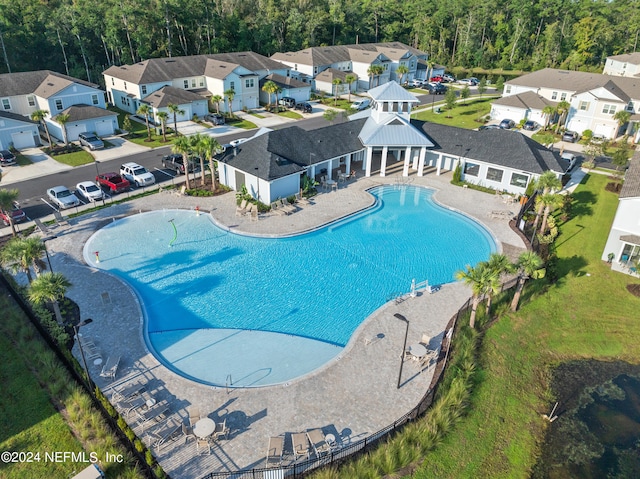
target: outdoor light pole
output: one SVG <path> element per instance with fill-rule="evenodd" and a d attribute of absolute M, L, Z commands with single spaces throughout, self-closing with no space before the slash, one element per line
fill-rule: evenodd
<path fill-rule="evenodd" d="M 403 347 L 401 357 L 401 361 L 398 380 L 397 389 L 401 388 L 400 387 L 403 367 L 408 334 L 409 325 L 409 321 L 402 315 L 397 313 L 393 316 L 406 323 L 406 327 Z"/>
<path fill-rule="evenodd" d="M 74 331 L 76 339 L 77 339 L 85 372 L 89 387 L 92 393 L 94 389 L 94 386 L 90 377 L 83 348 L 82 343 L 79 336 L 78 329 L 94 321 L 90 318 L 88 318 L 83 321 L 73 326 Z"/>
<path fill-rule="evenodd" d="M 50 272 L 53 273 L 52 265 L 50 259 L 50 258 L 46 245 L 46 241 L 43 240 L 44 248 Z"/>

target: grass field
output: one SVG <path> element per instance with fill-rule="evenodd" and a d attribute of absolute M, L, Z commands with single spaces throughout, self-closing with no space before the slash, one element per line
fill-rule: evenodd
<path fill-rule="evenodd" d="M 600 259 L 618 201 L 618 195 L 604 191 L 607 178 L 601 175 L 586 175 L 586 181 L 575 192 L 574 217 L 561 227 L 561 234 L 556 241 L 559 260 L 557 267 L 559 280 L 544 290 L 544 282 L 532 283 L 528 291 L 536 293 L 533 301 L 524 303 L 518 314 L 506 313 L 496 322 L 487 328 L 480 352 L 480 380 L 472 395 L 470 412 L 445 438 L 441 446 L 426 456 L 424 464 L 413 478 L 517 478 L 528 477 L 537 457 L 547 423 L 541 416 L 549 413 L 554 402 L 549 391 L 550 375 L 554 366 L 565 360 L 587 358 L 640 362 L 637 338 L 640 333 L 640 323 L 637 319 L 640 308 L 640 299 L 629 294 L 624 287 L 629 283 L 639 283 L 637 279 L 613 271 Z"/>
<path fill-rule="evenodd" d="M 85 150 L 75 152 L 57 155 L 53 156 L 54 159 L 59 162 L 73 167 L 92 163 L 95 161 L 92 155 Z"/>
<path fill-rule="evenodd" d="M 457 127 L 470 129 L 474 129 L 484 124 L 484 121 L 477 121 L 485 118 L 489 113 L 491 109 L 491 102 L 495 99 L 492 97 L 468 99 L 466 104 L 458 103 L 451 111 L 447 111 L 445 106 L 441 106 L 442 113 L 436 113 L 430 109 L 417 112 L 412 117 L 420 120 Z M 436 106 L 439 102 L 442 105 L 441 101 L 436 103 Z"/>

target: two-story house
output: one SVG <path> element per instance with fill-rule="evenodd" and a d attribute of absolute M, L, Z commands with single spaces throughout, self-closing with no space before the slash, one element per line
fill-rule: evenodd
<path fill-rule="evenodd" d="M 632 53 L 628 53 L 607 57 L 603 71 L 604 74 L 608 75 L 626 77 L 640 77 L 640 52 L 634 52 Z"/>
<path fill-rule="evenodd" d="M 68 115 L 66 125 L 68 140 L 76 140 L 78 134 L 85 131 L 94 131 L 100 135 L 112 135 L 117 128 L 117 115 L 106 110 L 105 97 L 104 93 L 97 85 L 49 70 L 0 74 L 0 112 L 13 114 L 12 118 L 4 117 L 0 122 L 0 140 L 5 148 L 11 144 L 17 148 L 33 147 L 40 143 L 37 125 L 30 121 L 31 114 L 38 110 L 48 111 L 45 120 L 52 136 L 60 140 L 64 138 L 61 124 L 56 121 L 56 117 L 61 114 Z M 16 122 L 20 123 L 20 117 L 25 117 L 21 125 L 16 126 Z"/>
<path fill-rule="evenodd" d="M 292 75 L 296 76 L 316 78 L 323 72 L 332 69 L 331 76 L 336 76 L 337 72 L 352 73 L 359 77 L 353 89 L 367 90 L 392 80 L 400 82 L 400 76 L 396 71 L 400 65 L 406 66 L 410 71 L 402 76 L 402 82 L 408 81 L 416 77 L 420 61 L 425 62 L 428 57 L 426 53 L 399 42 L 378 43 L 312 47 L 295 52 L 275 53 L 271 58 L 287 65 L 293 70 Z M 327 91 L 327 75 L 320 77 L 321 85 L 315 84 L 317 90 Z M 371 75 L 371 66 L 381 66 L 381 74 Z"/>
<path fill-rule="evenodd" d="M 508 118 L 517 122 L 523 119 L 530 119 L 542 124 L 557 119 L 557 114 L 552 118 L 543 111 L 546 106 L 557 107 L 560 102 L 569 102 L 569 108 L 562 126 L 582 134 L 586 129 L 610 139 L 631 131 L 630 125 L 620 125 L 615 117 L 617 111 L 625 110 L 631 114 L 631 123 L 640 120 L 640 79 L 634 78 L 616 77 L 594 73 L 571 71 L 546 68 L 514 79 L 505 83 L 503 97 L 492 104 L 491 117 L 498 120 Z"/>
<path fill-rule="evenodd" d="M 199 117 L 209 112 L 208 100 L 213 96 L 219 96 L 224 99 L 218 103 L 221 111 L 258 108 L 260 99 L 260 80 L 272 74 L 289 77 L 289 67 L 254 52 L 235 52 L 218 54 L 149 59 L 132 65 L 112 66 L 103 72 L 109 101 L 123 110 L 135 114 L 142 103 L 152 107 L 152 120 L 159 111 L 169 112 L 172 119 L 173 114 L 168 111 L 168 104 L 177 105 L 182 113 L 177 114 L 177 121 L 189 120 L 195 115 Z M 232 98 L 227 93 L 232 90 L 234 92 Z"/>

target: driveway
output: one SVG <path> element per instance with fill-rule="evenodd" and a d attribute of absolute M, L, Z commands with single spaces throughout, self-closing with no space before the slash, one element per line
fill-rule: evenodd
<path fill-rule="evenodd" d="M 116 158 L 125 157 L 134 154 L 144 152 L 150 150 L 150 148 L 145 146 L 130 142 L 119 136 L 111 136 L 109 137 L 103 137 L 104 140 L 113 145 L 112 147 L 90 152 L 98 162 L 110 160 Z"/>

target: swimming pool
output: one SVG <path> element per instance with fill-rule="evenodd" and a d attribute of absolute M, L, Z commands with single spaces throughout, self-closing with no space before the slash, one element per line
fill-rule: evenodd
<path fill-rule="evenodd" d="M 308 233 L 285 238 L 261 238 L 235 234 L 218 228 L 208 215 L 198 215 L 192 211 L 167 210 L 144 213 L 119 220 L 99 230 L 85 243 L 84 254 L 87 262 L 125 279 L 139 295 L 145 314 L 145 340 L 156 357 L 175 372 L 202 383 L 223 386 L 231 381 L 235 387 L 259 386 L 286 382 L 318 368 L 340 353 L 357 327 L 374 311 L 393 297 L 409 291 L 412 279 L 437 284 L 453 281 L 453 272 L 486 259 L 497 248 L 490 234 L 477 223 L 432 201 L 433 191 L 415 186 L 385 187 L 369 190 L 377 200 L 372 208 Z M 99 251 L 101 263 L 95 264 L 94 251 Z"/>

